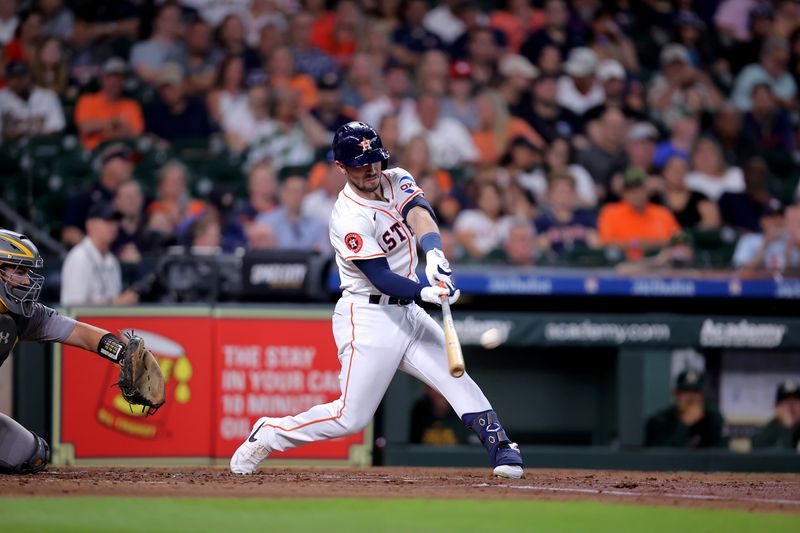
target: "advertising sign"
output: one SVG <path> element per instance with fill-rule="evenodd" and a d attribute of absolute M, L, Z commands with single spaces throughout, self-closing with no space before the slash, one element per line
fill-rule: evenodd
<path fill-rule="evenodd" d="M 454 316 L 455 326 L 463 346 L 480 346 L 491 349 L 500 346 L 572 346 L 595 347 L 629 347 L 633 346 L 721 348 L 774 349 L 795 349 L 800 347 L 800 320 L 786 317 L 752 317 L 685 315 L 648 313 L 636 315 L 618 314 L 516 313 L 484 312 L 456 312 Z"/>
<path fill-rule="evenodd" d="M 157 359 L 166 379 L 167 402 L 152 416 L 147 416 L 141 407 L 128 405 L 116 385 L 119 366 L 79 348 L 65 346 L 55 354 L 54 373 L 53 459 L 55 464 L 110 460 L 145 462 L 150 460 L 206 463 L 226 461 L 249 433 L 253 423 L 262 416 L 276 417 L 298 414 L 315 405 L 332 401 L 340 397 L 339 364 L 331 330 L 330 310 L 314 311 L 289 307 L 215 310 L 207 307 L 97 310 L 73 315 L 78 319 L 122 336 L 131 330 L 141 337 Z M 274 459 L 369 464 L 369 439 L 362 433 L 312 444 L 274 455 Z"/>
<path fill-rule="evenodd" d="M 112 457 L 208 457 L 211 452 L 211 443 L 213 394 L 212 390 L 211 317 L 123 317 L 79 316 L 78 319 L 108 330 L 120 336 L 131 329 L 143 338 L 160 365 L 166 379 L 167 401 L 155 416 L 148 416 L 139 408 L 129 406 L 116 386 L 118 366 L 78 348 L 65 346 L 63 350 L 61 380 L 61 441 L 72 445 L 76 459 Z"/>
<path fill-rule="evenodd" d="M 341 393 L 339 378 L 340 368 L 329 319 L 290 320 L 272 319 L 223 318 L 216 321 L 216 343 L 215 348 L 217 372 L 215 386 L 219 391 L 216 408 L 219 414 L 216 436 L 216 456 L 229 457 L 248 434 L 254 421 L 263 415 L 277 418 L 298 414 L 315 405 L 329 402 L 338 398 Z M 350 446 L 364 444 L 364 433 L 306 445 L 275 455 L 275 458 L 308 458 L 334 460 L 348 460 Z"/>

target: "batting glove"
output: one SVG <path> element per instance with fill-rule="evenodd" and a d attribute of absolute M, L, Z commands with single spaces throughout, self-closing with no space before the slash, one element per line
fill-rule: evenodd
<path fill-rule="evenodd" d="M 432 286 L 423 287 L 420 294 L 421 299 L 426 302 L 432 303 L 437 305 L 441 305 L 443 297 L 447 297 L 449 304 L 454 304 L 460 296 L 460 290 L 455 288 L 451 284 L 449 287 L 445 286 L 434 285 Z"/>
<path fill-rule="evenodd" d="M 435 285 L 439 282 L 443 282 L 452 287 L 452 271 L 448 262 L 441 249 L 435 248 L 430 250 L 426 254 L 426 264 L 425 271 L 426 277 L 430 285 Z"/>

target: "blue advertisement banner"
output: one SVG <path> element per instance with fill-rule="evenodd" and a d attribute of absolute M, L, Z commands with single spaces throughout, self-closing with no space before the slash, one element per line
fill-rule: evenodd
<path fill-rule="evenodd" d="M 741 279 L 733 273 L 717 275 L 713 277 L 681 277 L 659 276 L 635 277 L 621 276 L 607 271 L 544 270 L 524 271 L 516 269 L 508 269 L 463 267 L 456 270 L 455 280 L 462 293 L 476 295 L 511 295 L 530 296 L 545 295 L 659 297 L 759 298 L 776 299 L 800 299 L 800 279 Z M 327 285 L 330 292 L 339 292 L 339 273 L 334 269 L 330 274 Z M 424 280 L 424 271 L 419 271 L 417 276 Z"/>

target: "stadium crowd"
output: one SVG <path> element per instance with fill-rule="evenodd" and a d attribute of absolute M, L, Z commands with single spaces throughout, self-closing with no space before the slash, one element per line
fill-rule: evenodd
<path fill-rule="evenodd" d="M 456 261 L 492 264 L 617 264 L 621 270 L 699 266 L 787 272 L 800 267 L 800 231 L 798 134 L 800 65 L 800 3 L 790 0 L 571 0 L 509 0 L 505 2 L 400 0 L 192 0 L 174 1 L 0 0 L 3 87 L 0 91 L 0 168 L 11 183 L 5 200 L 70 246 L 90 246 L 83 259 L 112 253 L 123 263 L 132 263 L 171 244 L 259 249 L 311 249 L 329 255 L 326 226 L 343 178 L 328 156 L 332 132 L 354 118 L 376 126 L 396 165 L 406 168 L 424 189 L 442 228 L 446 255 Z"/>

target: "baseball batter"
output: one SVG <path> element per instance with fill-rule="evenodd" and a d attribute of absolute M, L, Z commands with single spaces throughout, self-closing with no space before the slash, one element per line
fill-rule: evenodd
<path fill-rule="evenodd" d="M 521 455 L 516 444 L 509 440 L 489 402 L 475 382 L 466 374 L 457 379 L 449 374 L 442 329 L 415 301 L 420 300 L 440 305 L 443 297 L 454 303 L 461 293 L 453 285 L 450 267 L 441 249 L 441 240 L 433 211 L 411 175 L 401 168 L 386 169 L 389 155 L 376 131 L 364 122 L 350 122 L 337 129 L 333 142 L 335 162 L 347 180 L 333 210 L 329 231 L 341 280 L 342 296 L 337 303 L 333 317 L 333 331 L 341 367 L 340 377 L 341 396 L 333 402 L 315 406 L 301 414 L 279 418 L 262 417 L 256 422 L 251 433 L 231 458 L 230 469 L 235 474 L 250 474 L 272 451 L 282 451 L 307 443 L 346 435 L 359 431 L 368 424 L 398 368 L 438 390 L 447 400 L 468 427 L 476 433 L 487 449 L 494 476 L 520 479 L 523 474 Z M 418 242 L 426 253 L 426 284 L 421 284 L 415 274 Z"/>
<path fill-rule="evenodd" d="M 4 362 L 19 341 L 60 342 L 92 351 L 114 362 L 120 362 L 125 358 L 126 344 L 120 339 L 107 331 L 62 315 L 38 302 L 44 279 L 42 275 L 36 273 L 44 264 L 36 246 L 24 235 L 0 228 L 0 366 Z M 0 474 L 27 474 L 39 472 L 49 463 L 49 447 L 45 440 L 4 414 L 0 413 Z"/>

